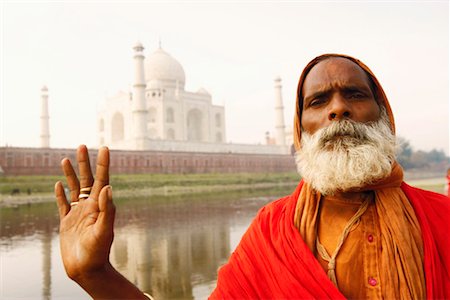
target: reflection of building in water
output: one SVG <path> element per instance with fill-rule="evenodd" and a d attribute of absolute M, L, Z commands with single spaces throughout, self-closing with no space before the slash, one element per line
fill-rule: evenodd
<path fill-rule="evenodd" d="M 117 234 L 118 238 L 114 242 L 111 253 L 111 261 L 126 277 L 144 291 L 148 291 L 157 299 L 193 299 L 192 291 L 193 287 L 192 283 L 206 283 L 214 280 L 217 275 L 217 268 L 227 260 L 230 251 L 229 236 L 229 228 L 225 226 L 219 226 L 215 224 L 207 224 L 207 226 L 186 226 L 181 228 L 169 229 L 163 232 L 157 228 L 142 232 L 125 228 L 119 229 L 133 234 Z"/>
<path fill-rule="evenodd" d="M 42 268 L 43 279 L 42 286 L 42 299 L 51 299 L 51 257 L 52 237 L 52 233 L 50 230 L 42 233 L 42 261 L 43 259 Z"/>
<path fill-rule="evenodd" d="M 36 247 L 38 252 L 34 259 L 33 264 L 40 265 L 40 272 L 30 274 L 21 272 L 20 276 L 25 276 L 28 281 L 28 276 L 32 276 L 27 283 L 28 286 L 36 287 L 34 298 L 51 299 L 52 285 L 52 240 L 58 230 L 59 220 L 54 213 L 56 208 L 54 203 L 38 203 L 29 205 L 19 205 L 16 207 L 2 207 L 0 210 L 0 245 L 12 249 L 16 247 L 22 247 L 21 242 L 32 240 L 34 247 Z M 30 270 L 35 270 L 34 266 L 17 266 L 17 270 L 12 271 L 12 279 L 16 277 L 19 271 L 23 269 Z M 2 270 L 5 274 L 9 275 L 8 271 Z"/>
<path fill-rule="evenodd" d="M 137 229 L 133 229 L 131 234 L 117 234 L 114 243 L 112 247 L 111 256 L 112 263 L 132 282 L 137 285 L 143 290 L 150 290 L 150 284 L 152 256 L 149 254 L 150 244 L 149 235 Z"/>

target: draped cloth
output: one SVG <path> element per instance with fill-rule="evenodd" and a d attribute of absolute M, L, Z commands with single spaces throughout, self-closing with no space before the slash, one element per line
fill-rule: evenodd
<path fill-rule="evenodd" d="M 261 209 L 231 256 L 228 263 L 220 268 L 216 287 L 209 299 L 309 299 L 316 298 L 341 299 L 345 298 L 329 279 L 307 244 L 308 236 L 304 239 L 294 224 L 294 217 L 299 196 L 305 186 L 303 180 L 291 195 L 270 203 Z M 450 203 L 445 196 L 411 187 L 402 181 L 400 187 L 413 209 L 420 227 L 423 244 L 423 249 L 426 295 L 426 299 L 450 299 L 450 242 L 446 235 L 449 228 L 450 210 Z"/>
<path fill-rule="evenodd" d="M 344 295 L 331 282 L 311 249 L 315 249 L 317 217 L 321 196 L 302 181 L 291 195 L 280 199 L 262 208 L 257 215 L 229 260 L 219 271 L 217 285 L 210 298 L 215 299 L 308 299 L 312 298 L 345 299 Z M 437 299 L 450 298 L 450 240 L 445 235 L 449 229 L 450 211 L 450 202 L 445 196 L 411 187 L 402 182 L 402 169 L 395 163 L 391 176 L 375 184 L 360 190 L 375 190 L 376 210 L 382 237 L 381 284 L 393 285 L 393 294 L 383 295 L 387 298 L 418 298 Z M 385 108 L 389 118 L 392 132 L 395 133 L 394 117 L 387 98 L 380 84 L 370 69 L 358 59 L 339 54 L 327 54 L 314 58 L 304 69 L 300 77 L 297 92 L 296 112 L 294 122 L 294 144 L 297 151 L 301 146 L 301 120 L 303 105 L 302 88 L 309 71 L 319 62 L 325 59 L 336 57 L 349 59 L 362 68 L 367 75 L 377 103 Z"/>
<path fill-rule="evenodd" d="M 381 242 L 382 247 L 380 273 L 382 286 L 389 287 L 383 290 L 383 297 L 390 299 L 425 299 L 425 281 L 423 269 L 423 250 L 420 226 L 411 205 L 403 192 L 400 188 L 403 178 L 402 168 L 395 162 L 391 175 L 372 185 L 364 187 L 358 191 L 375 191 L 375 204 L 382 237 Z M 321 195 L 312 189 L 309 184 L 305 183 L 299 196 L 296 207 L 294 218 L 294 225 L 299 231 L 308 247 L 312 252 L 316 248 L 317 228 L 317 221 Z"/>

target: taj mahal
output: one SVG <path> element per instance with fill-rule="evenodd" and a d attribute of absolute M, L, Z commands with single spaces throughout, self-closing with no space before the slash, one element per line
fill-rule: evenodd
<path fill-rule="evenodd" d="M 266 132 L 266 144 L 239 144 L 227 142 L 225 110 L 223 106 L 213 104 L 213 96 L 202 87 L 195 92 L 185 90 L 186 76 L 182 65 L 160 46 L 145 58 L 143 45 L 138 42 L 132 48 L 132 57 L 134 73 L 131 91 L 121 91 L 111 97 L 107 97 L 97 111 L 97 129 L 91 132 L 97 135 L 98 146 L 108 146 L 111 150 L 111 171 L 118 173 L 200 173 L 215 172 L 219 173 L 234 172 L 278 172 L 296 169 L 292 156 L 293 135 L 291 130 L 286 130 L 284 120 L 284 110 L 281 91 L 282 86 L 280 77 L 274 78 L 274 113 L 275 119 L 273 134 Z M 0 146 L 0 174 L 28 175 L 33 174 L 60 174 L 60 159 L 68 157 L 75 161 L 74 149 L 52 148 L 50 141 L 49 90 L 45 85 L 41 90 L 40 134 L 40 148 Z"/>
<path fill-rule="evenodd" d="M 292 131 L 286 131 L 284 121 L 284 110 L 281 92 L 281 80 L 278 76 L 274 81 L 275 95 L 275 134 L 273 138 L 266 132 L 266 144 L 232 144 L 226 142 L 225 107 L 213 104 L 212 95 L 202 87 L 195 92 L 185 90 L 186 75 L 182 65 L 160 46 L 145 58 L 143 45 L 138 41 L 133 47 L 134 74 L 132 90 L 127 92 L 122 91 L 118 92 L 114 96 L 106 98 L 97 111 L 97 128 L 98 146 L 106 145 L 112 149 L 122 150 L 196 152 L 211 153 L 248 153 L 271 154 L 289 154 L 292 143 Z M 41 148 L 50 148 L 50 140 L 48 106 L 49 93 L 47 87 L 43 87 L 41 97 Z"/>
<path fill-rule="evenodd" d="M 263 153 L 288 153 L 283 115 L 283 107 L 281 95 L 281 79 L 275 78 L 276 100 L 275 110 L 277 115 L 276 138 L 267 138 L 269 145 L 239 145 L 226 143 L 225 110 L 223 106 L 213 104 L 211 94 L 202 87 L 195 92 L 185 90 L 186 76 L 182 65 L 160 46 L 145 58 L 143 45 L 139 42 L 133 46 L 134 75 L 132 92 L 118 92 L 115 96 L 107 98 L 105 102 L 98 111 L 98 140 L 99 146 L 106 145 L 113 149 L 210 152 Z"/>
<path fill-rule="evenodd" d="M 224 111 L 224 106 L 212 105 L 212 97 L 205 89 L 201 88 L 196 92 L 185 91 L 185 73 L 181 64 L 169 54 L 160 47 L 144 59 L 143 48 L 142 44 L 138 43 L 134 47 L 135 76 L 132 93 L 120 92 L 113 97 L 107 99 L 105 104 L 98 113 L 98 136 L 100 145 L 108 145 L 113 148 L 144 150 L 151 146 L 148 142 L 157 140 L 213 143 L 224 143 L 226 139 Z"/>

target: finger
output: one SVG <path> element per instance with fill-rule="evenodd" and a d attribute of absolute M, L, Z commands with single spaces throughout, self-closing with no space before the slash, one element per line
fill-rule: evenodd
<path fill-rule="evenodd" d="M 66 198 L 64 189 L 62 184 L 59 180 L 55 185 L 55 192 L 58 208 L 60 219 L 61 220 L 66 216 L 70 209 L 70 206 Z"/>
<path fill-rule="evenodd" d="M 91 193 L 90 197 L 97 200 L 101 191 L 103 187 L 109 184 L 109 149 L 106 147 L 101 147 L 98 152 L 96 168 L 96 172 L 95 179 Z"/>
<path fill-rule="evenodd" d="M 77 150 L 77 163 L 78 161 L 79 174 L 80 188 L 89 187 L 93 186 L 94 179 L 92 174 L 90 162 L 87 147 L 84 145 L 80 145 Z"/>
<path fill-rule="evenodd" d="M 103 187 L 100 193 L 99 198 L 98 205 L 99 209 L 99 213 L 97 221 L 94 226 L 98 232 L 108 232 L 108 231 L 112 233 L 115 216 L 115 206 L 112 200 L 112 190 L 111 186 L 107 185 L 108 186 Z"/>
<path fill-rule="evenodd" d="M 79 190 L 80 188 L 80 184 L 75 172 L 69 159 L 68 158 L 64 158 L 61 162 L 62 168 L 67 181 L 68 186 L 70 190 L 70 194 L 71 202 L 75 202 L 78 201 Z"/>

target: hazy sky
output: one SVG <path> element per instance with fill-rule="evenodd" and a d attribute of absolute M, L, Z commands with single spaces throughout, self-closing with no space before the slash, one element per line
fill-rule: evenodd
<path fill-rule="evenodd" d="M 434 148 L 449 150 L 449 6 L 447 1 L 401 2 L 251 2 L 241 3 L 175 2 L 171 3 L 141 2 L 64 2 L 22 3 L 1 1 L 1 100 L 0 145 L 27 146 L 39 147 L 40 121 L 40 89 L 44 83 L 49 89 L 51 147 L 75 147 L 82 142 L 93 148 L 97 145 L 96 107 L 109 95 L 113 95 L 120 90 L 130 91 L 133 77 L 132 45 L 138 40 L 144 45 L 147 56 L 157 48 L 159 36 L 162 41 L 162 47 L 183 65 L 186 75 L 186 91 L 196 91 L 202 86 L 211 93 L 215 104 L 225 105 L 227 141 L 242 143 L 263 143 L 266 130 L 274 133 L 274 102 L 273 79 L 278 76 L 282 77 L 286 127 L 292 128 L 296 87 L 301 70 L 309 60 L 325 52 L 345 53 L 359 58 L 371 68 L 383 86 L 390 101 L 396 118 L 397 133 L 409 140 L 415 149 L 430 150 Z"/>

